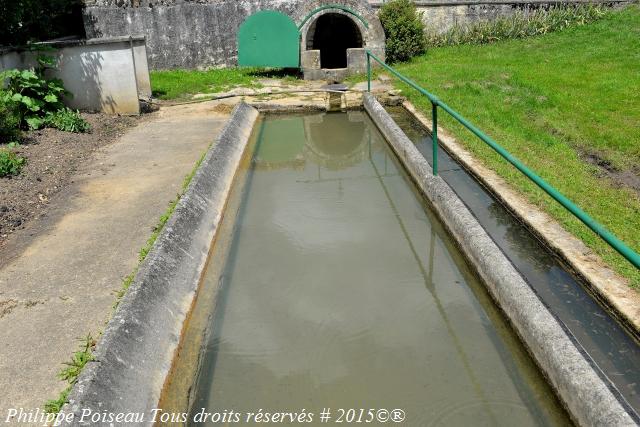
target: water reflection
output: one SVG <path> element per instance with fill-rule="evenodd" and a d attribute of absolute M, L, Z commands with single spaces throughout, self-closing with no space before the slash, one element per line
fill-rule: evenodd
<path fill-rule="evenodd" d="M 235 221 L 227 257 L 218 268 L 208 268 L 203 290 L 222 284 L 217 303 L 199 356 L 197 380 L 190 392 L 191 415 L 201 410 L 270 411 L 294 411 L 304 408 L 317 414 L 323 408 L 401 408 L 407 412 L 407 425 L 564 425 L 570 422 L 516 338 L 430 212 L 425 207 L 372 123 L 362 114 L 329 114 L 298 117 L 270 117 L 264 122 L 237 216 L 227 215 L 224 223 Z"/>
<path fill-rule="evenodd" d="M 329 170 L 340 170 L 361 162 L 368 154 L 368 148 L 365 131 L 363 124 L 364 116 L 361 111 L 353 111 L 345 114 L 324 116 L 316 115 L 282 118 L 280 126 L 265 126 L 262 130 L 262 139 L 270 142 L 260 148 L 254 159 L 255 167 L 262 170 L 288 169 L 287 168 L 303 169 L 308 161 Z"/>

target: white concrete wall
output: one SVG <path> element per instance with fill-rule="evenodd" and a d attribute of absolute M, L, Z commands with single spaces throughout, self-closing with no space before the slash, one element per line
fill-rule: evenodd
<path fill-rule="evenodd" d="M 120 38 L 65 42 L 55 42 L 43 43 L 54 48 L 53 54 L 58 60 L 58 68 L 50 74 L 63 80 L 65 88 L 74 95 L 64 100 L 70 108 L 93 111 L 98 111 L 114 114 L 140 114 L 139 97 L 147 98 L 151 96 L 151 89 L 144 37 L 132 38 L 124 37 Z M 17 68 L 22 69 L 32 67 L 35 61 L 35 54 L 30 52 L 10 50 L 0 52 L 0 65 L 2 69 Z"/>
<path fill-rule="evenodd" d="M 145 40 L 133 40 L 133 49 L 136 72 L 136 77 L 138 88 L 138 93 L 141 98 L 150 98 L 152 94 L 152 90 L 150 81 L 148 61 L 147 58 L 147 50 Z"/>

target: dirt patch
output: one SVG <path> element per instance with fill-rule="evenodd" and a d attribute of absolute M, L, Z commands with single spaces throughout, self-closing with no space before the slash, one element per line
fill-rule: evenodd
<path fill-rule="evenodd" d="M 609 178 L 616 186 L 629 188 L 635 191 L 640 197 L 640 167 L 636 167 L 629 170 L 621 170 L 617 168 L 609 161 L 598 154 L 593 152 L 583 152 L 579 155 L 584 161 L 597 167 L 598 169 L 598 176 Z"/>
<path fill-rule="evenodd" d="M 220 103 L 213 107 L 212 111 L 222 114 L 230 114 L 235 107 L 236 106 L 232 104 Z"/>
<path fill-rule="evenodd" d="M 20 303 L 14 299 L 9 299 L 5 300 L 0 300 L 0 319 L 7 315 L 11 314 L 14 309 L 21 305 L 28 309 L 36 306 L 37 305 L 45 304 L 45 301 L 39 300 L 27 300 Z"/>
<path fill-rule="evenodd" d="M 27 163 L 18 176 L 0 178 L 0 249 L 1 251 L 9 236 L 46 212 L 48 205 L 59 192 L 73 182 L 73 176 L 77 169 L 98 149 L 114 141 L 128 129 L 145 119 L 140 117 L 118 116 L 111 116 L 103 114 L 82 114 L 91 126 L 91 133 L 77 134 L 64 132 L 54 129 L 45 129 L 25 133 L 24 143 L 15 149 L 19 154 L 27 159 Z"/>
<path fill-rule="evenodd" d="M 8 300 L 0 300 L 0 318 L 4 317 L 6 315 L 10 314 L 13 309 L 17 307 L 18 304 L 16 300 L 10 299 Z"/>

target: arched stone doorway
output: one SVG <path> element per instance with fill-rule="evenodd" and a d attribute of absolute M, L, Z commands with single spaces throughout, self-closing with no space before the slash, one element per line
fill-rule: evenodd
<path fill-rule="evenodd" d="M 334 69 L 347 68 L 348 64 L 347 57 L 347 50 L 353 48 L 363 48 L 363 39 L 359 28 L 351 18 L 345 15 L 336 13 L 327 13 L 314 20 L 308 31 L 307 46 L 307 50 L 316 50 L 320 51 L 320 68 L 325 69 Z"/>
<path fill-rule="evenodd" d="M 302 2 L 303 7 L 297 10 L 295 19 L 299 26 L 301 67 L 306 79 L 324 79 L 332 81 L 341 81 L 349 75 L 366 72 L 366 50 L 368 49 L 378 56 L 384 59 L 385 35 L 376 13 L 366 0 L 307 0 Z"/>

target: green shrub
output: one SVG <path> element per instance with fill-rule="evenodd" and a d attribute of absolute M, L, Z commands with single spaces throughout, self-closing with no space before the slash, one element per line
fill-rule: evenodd
<path fill-rule="evenodd" d="M 46 69 L 55 69 L 55 58 L 43 55 L 38 55 L 38 66 L 32 70 L 19 70 L 13 69 L 0 73 L 0 80 L 7 80 L 8 84 L 6 89 L 2 91 L 0 98 L 0 107 L 3 102 L 14 114 L 15 121 L 11 122 L 16 129 L 20 127 L 32 129 L 38 129 L 44 126 L 48 126 L 69 132 L 85 132 L 89 130 L 89 125 L 77 112 L 65 107 L 62 101 L 62 97 L 71 95 L 64 87 L 61 79 L 46 79 L 45 74 Z"/>
<path fill-rule="evenodd" d="M 46 116 L 63 108 L 62 97 L 69 94 L 65 89 L 60 79 L 47 79 L 44 75 L 46 70 L 54 68 L 55 62 L 53 58 L 41 55 L 38 59 L 38 67 L 32 70 L 23 70 L 11 69 L 0 73 L 0 81 L 7 80 L 6 97 L 15 103 L 20 121 L 20 126 L 32 129 L 40 129 L 46 122 Z"/>
<path fill-rule="evenodd" d="M 418 12 L 413 1 L 409 0 L 392 0 L 382 6 L 379 16 L 385 32 L 386 40 L 386 56 L 387 62 L 392 63 L 401 61 L 405 61 L 413 57 L 424 53 L 426 48 L 424 25 L 422 21 L 422 14 Z"/>
<path fill-rule="evenodd" d="M 68 108 L 63 108 L 55 112 L 49 113 L 46 117 L 46 125 L 66 132 L 83 133 L 90 130 L 90 126 L 80 115 L 78 111 L 74 111 Z"/>
<path fill-rule="evenodd" d="M 0 144 L 4 144 L 19 141 L 20 139 L 20 119 L 16 105 L 10 98 L 9 94 L 5 91 L 0 90 Z"/>
<path fill-rule="evenodd" d="M 11 175 L 17 175 L 26 162 L 26 159 L 19 156 L 14 152 L 8 149 L 0 149 L 0 177 Z"/>
<path fill-rule="evenodd" d="M 442 34 L 428 31 L 427 44 L 434 47 L 449 45 L 472 44 L 484 44 L 509 39 L 515 39 L 545 34 L 550 32 L 563 30 L 568 27 L 582 25 L 593 22 L 605 16 L 607 12 L 606 6 L 588 4 L 584 5 L 566 5 L 526 12 L 518 11 L 512 16 L 504 17 L 491 21 L 479 22 L 470 26 L 457 25 Z"/>

